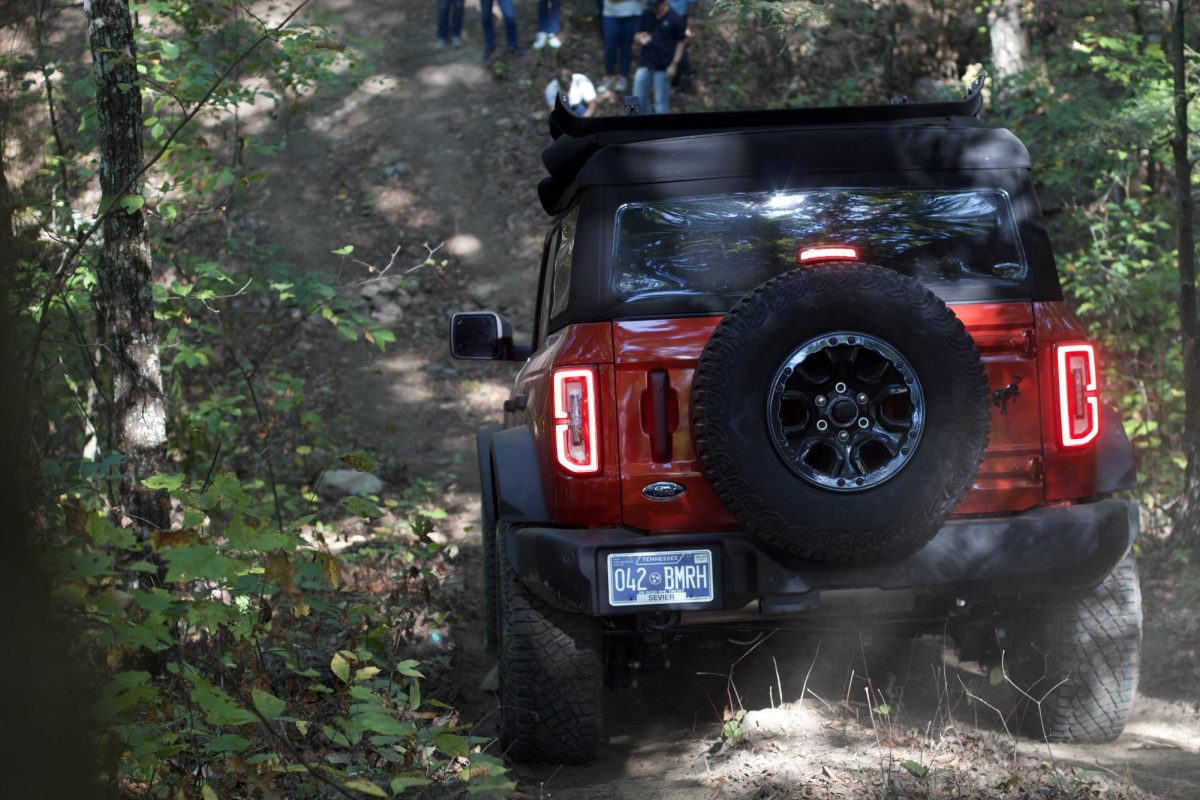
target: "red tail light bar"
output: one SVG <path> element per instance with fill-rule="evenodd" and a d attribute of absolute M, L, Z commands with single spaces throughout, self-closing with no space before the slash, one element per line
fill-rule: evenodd
<path fill-rule="evenodd" d="M 1065 448 L 1077 448 L 1091 443 L 1099 434 L 1099 403 L 1095 347 L 1089 343 L 1072 343 L 1056 345 L 1056 357 L 1057 397 L 1060 443 Z"/>
<path fill-rule="evenodd" d="M 552 381 L 555 454 L 558 464 L 567 471 L 574 474 L 593 474 L 600 471 L 597 401 L 596 396 L 596 377 L 594 369 L 573 367 L 555 370 Z"/>

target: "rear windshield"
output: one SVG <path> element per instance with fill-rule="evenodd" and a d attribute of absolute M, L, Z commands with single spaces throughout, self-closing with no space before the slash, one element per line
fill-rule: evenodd
<path fill-rule="evenodd" d="M 626 301 L 656 295 L 745 293 L 784 270 L 796 267 L 798 251 L 815 246 L 855 247 L 862 261 L 884 266 L 927 283 L 1019 283 L 1028 273 L 1007 194 L 996 189 L 825 188 L 814 190 L 700 196 L 622 205 L 617 211 L 614 239 L 613 290 Z"/>

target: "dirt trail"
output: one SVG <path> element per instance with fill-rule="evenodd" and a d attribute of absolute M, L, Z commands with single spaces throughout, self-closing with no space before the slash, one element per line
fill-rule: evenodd
<path fill-rule="evenodd" d="M 506 314 L 520 332 L 528 332 L 544 218 L 537 204 L 538 153 L 545 140 L 541 90 L 551 67 L 532 58 L 506 64 L 500 81 L 481 65 L 478 0 L 467 0 L 464 49 L 434 50 L 434 0 L 317 0 L 320 9 L 339 15 L 334 30 L 363 42 L 383 42 L 371 55 L 376 74 L 362 85 L 322 95 L 308 112 L 292 118 L 288 143 L 268 182 L 266 201 L 250 220 L 302 270 L 346 269 L 329 250 L 351 243 L 363 259 L 382 265 L 397 244 L 405 245 L 397 270 L 417 262 L 422 242 L 444 243 L 438 255 L 451 262 L 441 278 L 426 270 L 395 328 L 398 343 L 382 356 L 356 345 L 334 344 L 310 357 L 313 372 L 332 372 L 340 418 L 359 444 L 387 457 L 408 476 L 451 476 L 451 517 L 443 532 L 461 545 L 461 570 L 445 588 L 445 600 L 462 620 L 450 645 L 454 679 L 439 695 L 488 727 L 497 701 L 476 687 L 491 666 L 480 642 L 473 430 L 495 419 L 515 370 L 510 366 L 458 364 L 446 358 L 445 319 L 449 310 L 484 307 Z M 935 643 L 905 644 L 899 672 L 871 675 L 889 706 L 887 715 L 875 716 L 864 698 L 864 647 L 844 635 L 774 636 L 740 662 L 749 645 L 709 649 L 681 646 L 672 651 L 673 667 L 664 674 L 643 676 L 642 691 L 606 695 L 607 739 L 594 766 L 571 769 L 517 768 L 523 794 L 569 798 L 840 797 L 880 790 L 891 771 L 949 796 L 1004 796 L 1022 785 L 1003 786 L 1012 764 L 1074 764 L 1128 781 L 1165 797 L 1200 798 L 1200 716 L 1193 706 L 1142 695 L 1126 735 L 1110 746 L 1044 748 L 1006 736 L 1000 716 L 982 701 L 1004 709 L 1009 702 L 977 674 L 956 668 Z M 722 715 L 740 703 L 755 711 L 744 721 L 745 742 L 736 748 L 721 744 Z M 523 33 L 531 33 L 532 4 L 517 0 Z M 930 771 L 923 784 L 899 766 L 907 759 Z M 576 34 L 575 51 L 595 52 L 589 29 Z M 954 767 L 955 778 L 941 778 L 943 767 Z"/>

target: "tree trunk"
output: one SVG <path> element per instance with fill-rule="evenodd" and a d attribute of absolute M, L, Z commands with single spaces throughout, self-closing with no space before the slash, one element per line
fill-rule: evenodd
<path fill-rule="evenodd" d="M 144 487 L 140 481 L 166 469 L 165 412 L 151 278 L 151 256 L 146 231 L 146 220 L 141 208 L 143 145 L 142 107 L 132 23 L 127 0 L 84 0 L 96 83 L 96 99 L 101 141 L 100 180 L 104 207 L 113 209 L 103 221 L 104 245 L 99 267 L 100 299 L 111 358 L 113 411 L 117 449 L 127 458 L 122 468 L 120 509 L 141 539 L 170 524 L 167 494 Z"/>
<path fill-rule="evenodd" d="M 1188 153 L 1188 89 L 1186 78 L 1185 0 L 1176 0 L 1172 48 L 1176 122 L 1172 146 L 1176 182 L 1179 284 L 1179 306 L 1183 341 L 1185 412 L 1183 439 L 1184 454 L 1187 460 L 1181 508 L 1172 537 L 1173 544 L 1200 549 L 1200 344 L 1198 340 L 1195 267 L 1194 212 L 1191 181 L 1192 168 Z"/>
<path fill-rule="evenodd" d="M 987 15 L 992 59 L 997 78 L 1001 79 L 1013 76 L 1026 68 L 1031 48 L 1029 33 L 1021 25 L 1021 0 L 996 0 Z"/>

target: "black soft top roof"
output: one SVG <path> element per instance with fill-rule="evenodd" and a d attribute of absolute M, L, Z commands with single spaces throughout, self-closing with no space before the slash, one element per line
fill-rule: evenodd
<path fill-rule="evenodd" d="M 542 159 L 550 175 L 539 184 L 539 196 L 545 211 L 553 216 L 567 206 L 579 189 L 587 186 L 633 184 L 733 176 L 908 170 L 1030 169 L 1029 155 L 1018 139 L 1006 130 L 985 128 L 980 121 L 983 79 L 981 75 L 961 101 L 858 106 L 583 118 L 571 112 L 560 95 L 550 116 L 551 144 L 543 150 Z"/>

